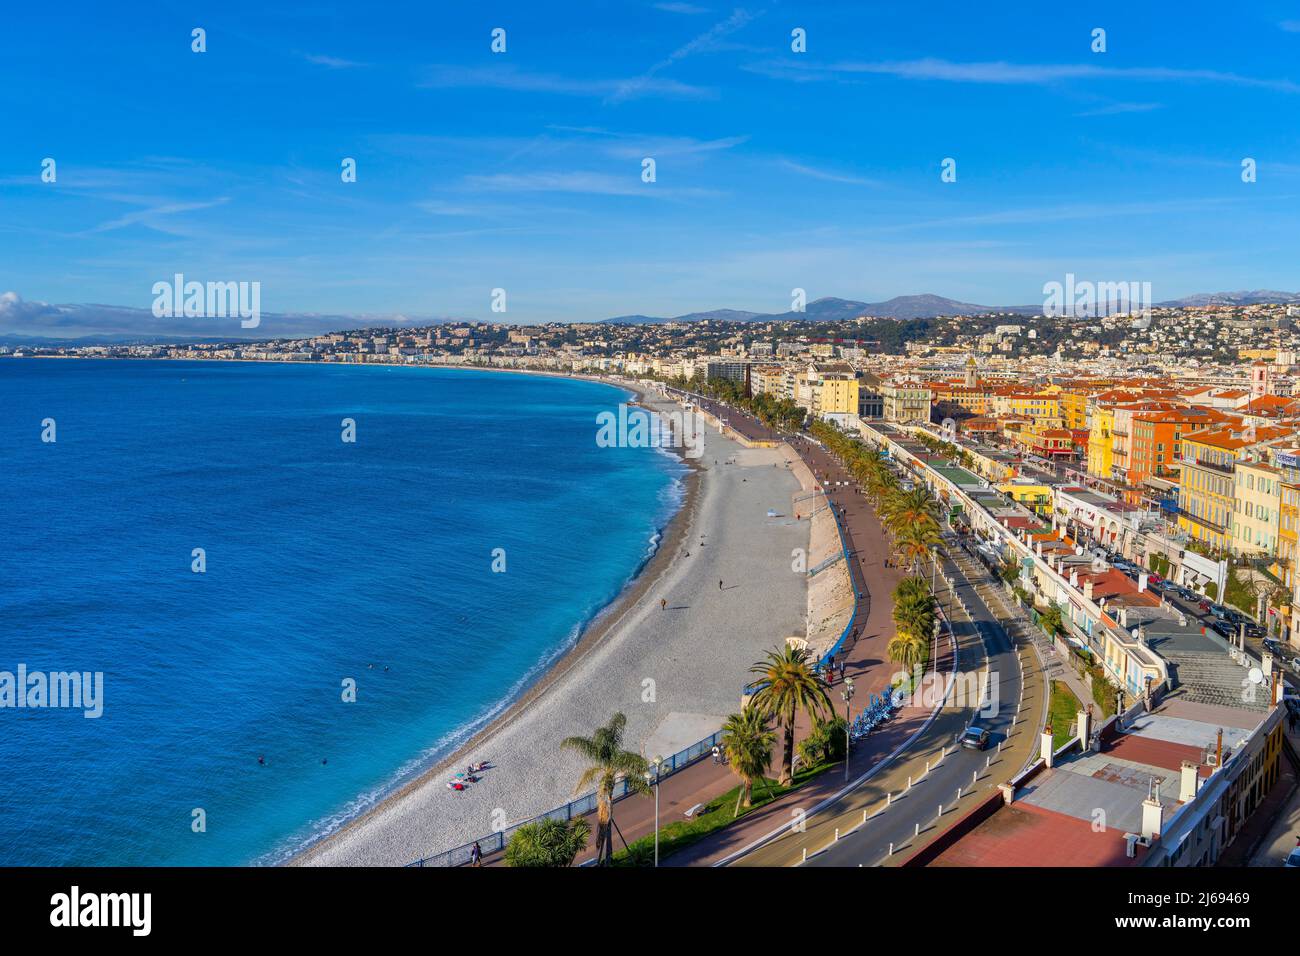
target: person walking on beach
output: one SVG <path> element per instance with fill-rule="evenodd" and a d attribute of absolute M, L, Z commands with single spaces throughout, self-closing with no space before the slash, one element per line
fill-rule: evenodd
<path fill-rule="evenodd" d="M 718 583 L 719 590 L 723 590 L 723 581 L 720 579 Z"/>
<path fill-rule="evenodd" d="M 662 598 L 661 599 L 661 610 L 666 610 L 666 599 Z"/>

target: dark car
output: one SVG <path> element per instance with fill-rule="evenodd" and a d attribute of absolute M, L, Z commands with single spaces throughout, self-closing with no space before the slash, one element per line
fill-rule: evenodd
<path fill-rule="evenodd" d="M 1217 619 L 1209 623 L 1208 628 L 1226 639 L 1233 639 L 1236 635 L 1236 629 L 1231 623 L 1221 619 Z"/>
<path fill-rule="evenodd" d="M 964 748 L 982 750 L 986 748 L 988 744 L 990 735 L 989 730 L 973 726 L 966 730 L 961 739 L 961 746 Z"/>

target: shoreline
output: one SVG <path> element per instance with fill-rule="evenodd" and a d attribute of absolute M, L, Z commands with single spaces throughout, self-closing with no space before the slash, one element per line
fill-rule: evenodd
<path fill-rule="evenodd" d="M 447 754 L 386 793 L 362 813 L 317 838 L 279 864 L 289 866 L 308 865 L 336 841 L 444 773 L 467 762 L 470 753 L 485 746 L 528 714 L 535 704 L 588 656 L 672 566 L 672 559 L 682 548 L 699 504 L 701 467 L 680 453 L 683 449 L 673 448 L 669 450 L 690 470 L 682 479 L 683 495 L 681 504 L 660 530 L 660 539 L 653 555 L 644 561 L 615 596 L 581 626 L 578 637 L 547 666 L 496 715 Z M 518 369 L 489 369 L 469 367 L 469 371 L 516 373 L 594 382 L 633 392 L 638 403 L 646 403 L 650 392 L 642 386 L 587 376 Z M 435 854 L 454 847 L 426 851 Z M 412 856 L 410 863 L 421 858 L 423 853 Z M 256 362 L 260 360 L 216 360 Z"/>
<path fill-rule="evenodd" d="M 577 634 L 519 690 L 509 693 L 464 728 L 484 723 L 439 758 L 378 787 L 382 796 L 336 827 L 274 847 L 245 863 L 252 865 L 405 865 L 491 835 L 498 823 L 465 813 L 491 806 L 492 799 L 517 807 L 506 826 L 528 820 L 573 798 L 559 755 L 547 756 L 555 742 L 619 708 L 652 724 L 640 727 L 643 752 L 657 736 L 672 751 L 689 745 L 716 728 L 736 705 L 730 689 L 744 681 L 730 672 L 788 634 L 804 632 L 806 588 L 794 609 L 781 601 L 760 616 L 728 610 L 720 619 L 713 602 L 728 603 L 719 592 L 682 597 L 703 562 L 718 576 L 757 587 L 768 598 L 760 579 L 773 576 L 774 554 L 752 547 L 753 535 L 792 534 L 772 526 L 798 522 L 763 520 L 750 495 L 760 494 L 784 513 L 791 503 L 780 482 L 763 478 L 782 456 L 777 449 L 747 450 L 710 428 L 708 440 L 722 442 L 718 458 L 729 458 L 720 469 L 685 456 L 685 448 L 662 448 L 686 466 L 680 503 L 658 530 L 657 549 L 640 563 L 617 594 L 579 626 Z M 442 368 L 530 375 L 599 383 L 622 391 L 621 401 L 636 404 L 657 417 L 680 406 L 654 393 L 654 382 L 546 370 L 432 364 L 366 363 L 393 367 Z M 447 804 L 438 776 L 481 756 L 490 756 L 505 776 L 493 775 L 479 801 Z M 636 709 L 636 691 L 618 687 L 621 681 L 637 682 L 649 667 L 658 680 L 673 681 L 673 711 Z M 656 586 L 685 604 L 658 618 L 659 602 L 646 596 Z M 679 612 L 698 606 L 711 622 L 678 624 Z M 667 726 L 678 719 L 695 720 L 688 740 L 680 726 Z M 700 555 L 691 559 L 692 532 L 701 534 Z M 741 521 L 761 527 L 729 532 L 740 512 Z M 190 361 L 258 363 L 255 359 L 184 359 Z M 683 659 L 692 666 L 689 674 L 671 672 Z M 661 664 L 656 655 L 675 653 L 674 665 Z M 722 548 L 702 548 L 705 533 Z M 718 648 L 719 637 L 741 647 Z M 750 537 L 734 547 L 727 537 Z M 783 631 L 776 623 L 791 610 Z M 599 697 L 599 713 L 593 711 L 592 696 Z M 653 605 L 655 617 L 646 616 L 646 604 Z M 565 694 L 552 693 L 563 681 Z"/>

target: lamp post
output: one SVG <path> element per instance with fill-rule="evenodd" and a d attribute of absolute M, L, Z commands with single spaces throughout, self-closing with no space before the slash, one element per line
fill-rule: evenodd
<path fill-rule="evenodd" d="M 845 764 L 845 781 L 849 779 L 849 756 L 851 737 L 851 701 L 854 690 L 854 686 L 852 678 L 845 676 L 841 695 L 846 705 L 846 741 Z"/>
<path fill-rule="evenodd" d="M 654 791 L 655 807 L 654 854 L 654 865 L 657 869 L 659 862 L 659 788 L 661 767 L 664 761 L 661 756 L 655 756 L 651 762 L 651 768 L 643 774 L 647 784 L 652 786 Z"/>

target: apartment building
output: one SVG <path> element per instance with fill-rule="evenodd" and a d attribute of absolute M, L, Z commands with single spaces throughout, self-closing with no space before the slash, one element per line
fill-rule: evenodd
<path fill-rule="evenodd" d="M 911 422 L 929 422 L 932 397 L 929 387 L 919 381 L 903 379 L 886 382 L 880 387 L 885 421 L 900 423 Z"/>
<path fill-rule="evenodd" d="M 1274 556 L 1278 547 L 1281 499 L 1281 473 L 1278 469 L 1261 461 L 1242 459 L 1237 462 L 1234 471 L 1234 508 L 1232 524 L 1232 549 L 1235 554 Z"/>

